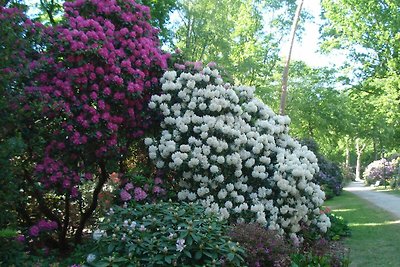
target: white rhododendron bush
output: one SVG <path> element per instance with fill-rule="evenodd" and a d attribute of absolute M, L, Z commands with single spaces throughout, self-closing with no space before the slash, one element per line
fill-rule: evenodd
<path fill-rule="evenodd" d="M 313 175 L 319 171 L 316 156 L 304 146 L 302 146 L 288 134 L 289 117 L 276 115 L 271 109 L 254 96 L 254 87 L 233 86 L 223 81 L 216 68 L 208 66 L 200 69 L 196 64 L 194 68 L 181 68 L 177 71 L 167 71 L 161 80 L 162 86 L 162 94 L 153 96 L 149 105 L 155 112 L 162 112 L 161 132 L 160 136 L 145 139 L 150 158 L 155 162 L 157 168 L 171 170 L 179 183 L 178 200 L 193 202 L 198 201 L 205 206 L 207 212 L 217 213 L 222 218 L 237 221 L 255 221 L 271 229 L 291 234 L 295 237 L 303 225 L 307 226 L 314 225 L 324 233 L 330 225 L 329 217 L 319 211 L 325 197 L 319 186 L 313 182 Z"/>

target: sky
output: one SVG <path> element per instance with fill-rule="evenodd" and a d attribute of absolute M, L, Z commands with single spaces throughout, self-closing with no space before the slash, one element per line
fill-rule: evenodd
<path fill-rule="evenodd" d="M 345 60 L 346 56 L 341 52 L 337 51 L 328 55 L 324 55 L 318 52 L 319 28 L 322 22 L 319 16 L 321 11 L 320 0 L 304 0 L 303 9 L 307 11 L 313 15 L 314 19 L 313 21 L 308 21 L 305 25 L 305 31 L 303 32 L 302 41 L 295 40 L 293 47 L 291 59 L 296 60 L 301 60 L 305 62 L 309 65 L 313 67 L 328 67 L 339 66 L 343 64 Z M 287 56 L 289 44 L 282 44 L 281 56 Z"/>

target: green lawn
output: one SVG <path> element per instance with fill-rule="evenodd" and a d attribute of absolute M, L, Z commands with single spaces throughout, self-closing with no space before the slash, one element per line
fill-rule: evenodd
<path fill-rule="evenodd" d="M 350 249 L 350 254 L 351 266 L 391 267 L 400 267 L 400 220 L 396 219 L 393 215 L 367 202 L 348 192 L 344 191 L 342 195 L 331 200 L 326 201 L 325 205 L 331 208 L 333 213 L 341 216 L 348 221 L 352 232 L 352 236 L 346 239 L 345 243 Z"/>

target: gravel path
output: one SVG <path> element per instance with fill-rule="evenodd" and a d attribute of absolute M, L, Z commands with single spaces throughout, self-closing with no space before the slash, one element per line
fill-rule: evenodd
<path fill-rule="evenodd" d="M 392 195 L 382 192 L 378 192 L 374 191 L 369 187 L 365 186 L 363 182 L 356 181 L 349 184 L 344 190 L 348 191 L 364 199 L 385 210 L 391 213 L 400 219 L 400 197 Z"/>

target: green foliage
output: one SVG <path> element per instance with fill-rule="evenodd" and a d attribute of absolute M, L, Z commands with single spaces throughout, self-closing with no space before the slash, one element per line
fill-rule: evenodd
<path fill-rule="evenodd" d="M 23 254 L 23 244 L 15 240 L 17 234 L 14 229 L 2 229 L 0 232 L 0 266 L 11 266 L 13 265 L 18 266 L 22 266 L 26 259 Z"/>
<path fill-rule="evenodd" d="M 333 213 L 327 213 L 327 215 L 330 219 L 331 223 L 331 227 L 328 230 L 326 234 L 330 240 L 338 240 L 344 237 L 348 237 L 351 236 L 351 229 L 350 229 L 347 221 L 341 216 L 339 216 Z"/>
<path fill-rule="evenodd" d="M 297 253 L 292 254 L 292 267 L 312 267 L 316 266 L 323 267 L 345 267 L 349 266 L 350 262 L 349 257 L 349 250 L 340 242 L 334 241 L 330 241 L 323 238 L 319 238 L 314 240 L 308 240 L 299 247 Z"/>
<path fill-rule="evenodd" d="M 350 265 L 350 261 L 349 261 L 348 257 L 344 256 L 345 257 L 332 261 L 332 257 L 328 255 L 317 255 L 310 253 L 299 253 L 292 256 L 292 263 L 291 267 L 312 267 L 316 266 L 321 267 L 346 267 Z"/>
<path fill-rule="evenodd" d="M 168 43 L 172 42 L 172 35 L 171 31 L 166 27 L 169 22 L 171 13 L 179 6 L 178 1 L 172 0 L 139 0 L 135 2 L 137 2 L 150 7 L 151 17 L 151 24 L 159 29 L 160 28 L 159 37 L 163 43 Z"/>
<path fill-rule="evenodd" d="M 353 59 L 362 63 L 365 71 L 368 76 L 374 73 L 379 74 L 383 74 L 389 71 L 393 70 L 398 73 L 400 61 L 398 56 L 400 49 L 398 30 L 400 26 L 399 2 L 393 0 L 387 1 L 375 1 L 363 0 L 359 1 L 353 0 L 323 0 L 322 4 L 324 15 L 327 19 L 326 24 L 323 29 L 326 41 L 324 47 L 328 49 L 331 48 L 346 48 L 351 50 Z M 356 46 L 364 48 L 362 49 L 354 49 Z"/>
<path fill-rule="evenodd" d="M 400 49 L 399 36 L 400 18 L 399 11 L 400 5 L 397 1 L 339 0 L 322 0 L 323 14 L 326 19 L 323 29 L 324 40 L 323 49 L 330 51 L 337 48 L 349 50 L 349 60 L 356 64 L 348 65 L 353 69 L 348 82 L 352 86 L 349 91 L 351 100 L 350 105 L 353 114 L 351 123 L 352 129 L 352 136 L 367 139 L 373 148 L 374 158 L 376 159 L 379 150 L 384 148 L 388 151 L 396 150 L 400 141 L 399 120 L 400 102 L 399 79 L 400 59 L 399 55 Z"/>
<path fill-rule="evenodd" d="M 6 229 L 0 229 L 0 238 L 12 238 L 17 236 L 17 231 L 14 229 L 8 228 L 4 228 Z"/>
<path fill-rule="evenodd" d="M 2 167 L 2 176 L 0 180 L 0 208 L 1 212 L 0 217 L 0 228 L 11 226 L 16 226 L 17 222 L 17 212 L 16 208 L 18 207 L 21 200 L 18 196 L 19 196 L 20 185 L 21 179 L 19 179 L 13 175 L 13 171 L 16 167 L 16 161 L 18 160 L 18 156 L 24 149 L 24 145 L 22 141 L 18 138 L 14 137 L 10 137 L 0 142 L 0 164 Z"/>
<path fill-rule="evenodd" d="M 182 50 L 186 59 L 191 61 L 216 62 L 225 69 L 241 84 L 258 86 L 257 88 L 265 87 L 266 80 L 271 77 L 275 68 L 280 60 L 279 53 L 281 42 L 287 38 L 296 6 L 296 1 L 290 0 L 281 1 L 273 0 L 266 1 L 236 0 L 232 1 L 226 0 L 217 1 L 205 0 L 181 0 L 178 12 L 180 20 L 172 27 L 175 32 L 176 47 Z M 310 18 L 307 13 L 303 12 L 302 19 Z"/>
<path fill-rule="evenodd" d="M 98 230 L 94 232 L 93 237 L 98 240 L 90 243 L 88 253 L 92 254 L 88 258 L 91 266 L 164 266 L 168 265 L 181 266 L 192 266 L 195 261 L 197 266 L 213 266 L 225 262 L 226 266 L 243 266 L 243 250 L 226 236 L 227 226 L 224 221 L 219 221 L 216 217 L 205 215 L 203 208 L 197 204 L 192 204 L 165 202 L 140 205 L 132 202 L 128 208 L 114 207 L 109 216 L 105 217 Z"/>

